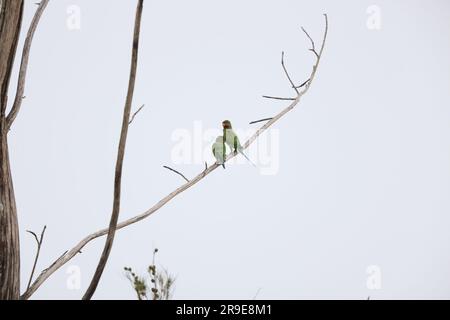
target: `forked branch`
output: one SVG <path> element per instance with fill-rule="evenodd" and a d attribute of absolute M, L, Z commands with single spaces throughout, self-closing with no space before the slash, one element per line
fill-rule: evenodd
<path fill-rule="evenodd" d="M 318 59 L 319 57 L 319 55 L 316 51 L 315 45 L 314 41 L 307 31 L 302 27 L 301 28 L 302 30 L 306 35 L 310 41 L 312 46 L 311 50 L 310 48 L 309 50 L 313 52 L 316 56 Z"/>
<path fill-rule="evenodd" d="M 37 244 L 37 249 L 36 253 L 35 258 L 29 280 L 27 285 L 27 289 L 30 287 L 31 283 L 39 257 L 41 248 L 43 241 L 44 235 L 46 230 L 46 226 L 44 226 L 39 238 L 35 232 L 28 230 L 26 231 L 29 233 L 34 237 Z"/>
<path fill-rule="evenodd" d="M 322 44 L 317 56 L 310 75 L 309 80 L 304 86 L 302 91 L 298 91 L 297 97 L 292 102 L 273 118 L 261 127 L 244 143 L 243 148 L 246 149 L 265 131 L 287 113 L 293 109 L 300 101 L 301 97 L 308 91 L 315 77 L 318 66 L 320 62 L 325 45 L 328 31 L 328 19 L 325 13 L 325 29 Z M 79 251 L 91 241 L 108 233 L 108 228 L 93 233 L 84 238 L 75 246 L 51 265 L 50 267 L 43 271 L 28 290 L 22 295 L 22 299 L 27 299 L 41 286 L 48 277 L 79 253 Z M 126 220 L 117 225 L 117 230 L 121 229 L 147 218 L 177 196 L 196 184 L 220 166 L 216 163 L 208 167 L 188 182 L 179 187 L 163 198 L 152 207 L 141 214 Z M 233 153 L 226 157 L 228 161 L 236 156 Z"/>

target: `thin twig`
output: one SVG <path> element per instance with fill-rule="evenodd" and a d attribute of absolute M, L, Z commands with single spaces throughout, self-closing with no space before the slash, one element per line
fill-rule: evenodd
<path fill-rule="evenodd" d="M 141 22 L 143 7 L 143 0 L 138 0 L 137 4 L 134 29 L 132 48 L 131 64 L 130 71 L 128 89 L 123 114 L 122 125 L 115 169 L 114 192 L 113 206 L 106 241 L 99 261 L 96 270 L 86 291 L 82 299 L 85 300 L 90 300 L 95 292 L 105 267 L 111 251 L 117 226 L 120 210 L 122 173 L 128 132 L 131 109 L 133 97 L 136 78 L 136 73 L 138 62 L 138 58 L 140 31 Z"/>
<path fill-rule="evenodd" d="M 295 88 L 301 88 L 307 84 L 310 80 L 311 79 L 308 79 L 300 85 Z"/>
<path fill-rule="evenodd" d="M 48 4 L 49 0 L 43 0 L 38 6 L 33 18 L 26 37 L 22 53 L 22 57 L 19 72 L 18 81 L 15 98 L 13 105 L 6 119 L 7 124 L 8 131 L 18 114 L 24 97 L 25 83 L 28 65 L 30 51 L 33 38 L 41 17 L 44 11 Z"/>
<path fill-rule="evenodd" d="M 185 180 L 187 181 L 185 182 L 189 182 L 189 181 L 183 174 L 178 171 L 167 166 L 162 166 L 165 168 L 179 175 Z"/>
<path fill-rule="evenodd" d="M 130 122 L 129 120 L 129 125 L 131 125 L 131 124 L 134 120 L 137 115 L 145 106 L 145 104 L 141 106 L 132 116 Z"/>
<path fill-rule="evenodd" d="M 273 99 L 278 100 L 289 101 L 293 101 L 297 98 L 287 98 L 281 97 L 267 96 L 265 95 L 261 97 L 264 97 L 262 98 Z"/>
<path fill-rule="evenodd" d="M 318 58 L 319 58 L 319 54 L 317 53 L 315 48 L 315 44 L 312 38 L 306 30 L 302 27 L 301 28 L 306 35 L 309 39 L 312 45 L 312 48 L 310 49 L 309 50 L 313 52 L 316 56 Z"/>
<path fill-rule="evenodd" d="M 295 85 L 294 84 L 288 72 L 284 62 L 284 50 L 282 53 L 281 63 L 284 71 L 293 89 L 296 91 L 296 92 L 298 96 L 299 92 Z"/>
<path fill-rule="evenodd" d="M 263 119 L 250 122 L 249 124 L 254 124 L 266 121 L 272 120 L 274 118 L 267 118 Z"/>
<path fill-rule="evenodd" d="M 28 299 L 51 275 L 78 254 L 79 251 L 91 241 L 108 233 L 108 227 L 90 234 L 84 238 L 69 251 L 57 260 L 48 268 L 41 273 L 26 292 L 22 294 L 21 299 Z M 203 171 L 187 183 L 179 187 L 160 200 L 153 206 L 144 212 L 122 222 L 117 225 L 117 230 L 124 228 L 130 225 L 134 224 L 147 218 L 160 209 L 177 196 L 190 188 L 196 184 L 219 167 L 216 162 L 205 171 Z M 243 149 L 248 148 L 259 136 L 290 111 L 300 102 L 300 98 L 308 91 L 312 84 L 322 56 L 326 41 L 328 32 L 328 19 L 325 13 L 325 29 L 321 49 L 319 52 L 319 57 L 314 65 L 310 75 L 310 80 L 294 101 L 284 109 L 271 120 L 258 129 L 243 145 Z M 231 159 L 235 156 L 232 152 L 227 159 Z"/>
<path fill-rule="evenodd" d="M 203 178 L 205 176 L 208 168 L 208 165 L 206 161 L 205 162 L 205 168 L 203 172 Z"/>
<path fill-rule="evenodd" d="M 34 262 L 28 283 L 27 287 L 27 291 L 30 288 L 31 282 L 34 275 L 35 269 L 39 258 L 41 247 L 46 229 L 46 226 L 44 226 L 39 239 L 36 234 L 33 231 L 27 230 L 27 232 L 33 235 L 37 244 L 37 249 L 35 257 Z"/>

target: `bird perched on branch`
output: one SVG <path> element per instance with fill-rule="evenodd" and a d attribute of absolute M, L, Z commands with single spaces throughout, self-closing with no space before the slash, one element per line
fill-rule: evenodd
<path fill-rule="evenodd" d="M 233 131 L 231 122 L 229 120 L 225 120 L 222 122 L 223 130 L 223 135 L 225 142 L 230 148 L 234 154 L 237 154 L 238 152 L 244 156 L 252 165 L 256 167 L 256 166 L 247 156 L 243 151 L 243 148 L 236 133 Z"/>
<path fill-rule="evenodd" d="M 218 164 L 223 166 L 224 170 L 225 168 L 225 163 L 224 165 L 226 154 L 226 149 L 223 136 L 218 136 L 216 139 L 215 143 L 212 146 L 212 152 L 217 161 Z"/>

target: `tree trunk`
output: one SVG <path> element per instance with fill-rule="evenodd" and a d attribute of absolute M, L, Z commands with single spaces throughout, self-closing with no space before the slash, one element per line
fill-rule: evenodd
<path fill-rule="evenodd" d="M 8 129 L 6 121 L 6 113 L 8 97 L 7 96 L 11 73 L 17 48 L 17 44 L 20 32 L 23 12 L 23 0 L 0 0 L 0 113 L 0 220 L 0 300 L 11 299 L 19 299 L 20 293 L 20 260 L 19 235 L 17 213 L 12 180 L 10 167 L 8 147 L 7 139 Z"/>
<path fill-rule="evenodd" d="M 0 174 L 0 285 L 0 299 L 19 299 L 20 291 L 20 262 L 19 235 L 17 214 L 10 168 L 6 133 L 2 129 L 7 125 L 4 117 L 1 122 L 2 131 L 1 135 L 0 158 L 1 167 Z"/>

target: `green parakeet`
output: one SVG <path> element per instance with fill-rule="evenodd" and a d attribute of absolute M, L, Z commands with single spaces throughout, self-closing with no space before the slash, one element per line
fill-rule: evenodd
<path fill-rule="evenodd" d="M 243 147 L 240 143 L 239 139 L 235 132 L 233 131 L 231 123 L 229 120 L 226 120 L 222 122 L 223 130 L 223 135 L 225 138 L 225 142 L 230 148 L 234 154 L 238 153 L 238 152 L 244 156 L 252 165 L 256 167 L 256 166 L 247 156 L 243 151 Z"/>
<path fill-rule="evenodd" d="M 223 136 L 218 136 L 216 139 L 215 143 L 212 146 L 212 152 L 217 161 L 218 164 L 223 166 L 224 170 L 225 169 L 225 165 L 224 163 L 226 155 L 226 149 L 224 141 Z"/>

